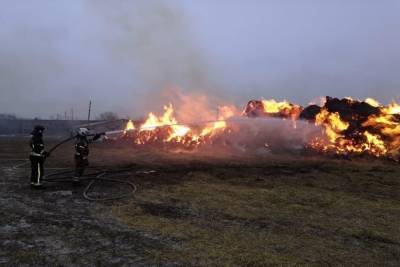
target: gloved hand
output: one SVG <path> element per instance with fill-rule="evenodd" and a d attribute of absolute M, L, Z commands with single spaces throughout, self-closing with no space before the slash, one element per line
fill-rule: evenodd
<path fill-rule="evenodd" d="M 46 158 L 50 156 L 50 152 L 46 151 L 44 151 L 43 154 L 44 157 Z"/>

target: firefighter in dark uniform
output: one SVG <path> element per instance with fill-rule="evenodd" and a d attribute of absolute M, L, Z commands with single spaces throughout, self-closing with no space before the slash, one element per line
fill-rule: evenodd
<path fill-rule="evenodd" d="M 44 167 L 43 169 L 45 158 L 49 156 L 49 153 L 45 151 L 44 147 L 43 136 L 43 131 L 45 130 L 44 126 L 36 125 L 31 133 L 32 136 L 30 142 L 31 151 L 30 155 L 31 169 L 31 187 L 36 188 L 42 188 L 42 181 L 44 174 Z"/>
<path fill-rule="evenodd" d="M 74 183 L 79 183 L 82 176 L 83 175 L 86 168 L 89 164 L 88 158 L 89 154 L 89 143 L 95 141 L 101 137 L 101 134 L 96 134 L 92 139 L 88 139 L 89 134 L 89 130 L 86 128 L 79 128 L 78 133 L 76 136 L 75 153 L 75 174 L 73 180 Z"/>

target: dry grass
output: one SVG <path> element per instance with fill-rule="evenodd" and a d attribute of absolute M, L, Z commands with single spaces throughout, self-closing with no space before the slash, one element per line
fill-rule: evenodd
<path fill-rule="evenodd" d="M 343 161 L 309 159 L 247 164 L 235 163 L 226 165 L 219 163 L 206 163 L 195 171 L 183 174 L 181 182 L 154 184 L 140 191 L 135 200 L 127 204 L 113 207 L 113 212 L 125 223 L 136 229 L 140 229 L 173 241 L 174 247 L 161 251 L 147 251 L 156 264 L 173 261 L 183 265 L 218 266 L 264 266 L 284 264 L 327 265 L 386 265 L 397 266 L 400 261 L 400 235 L 398 222 L 400 218 L 398 166 L 377 161 L 369 164 Z M 176 168 L 189 168 L 185 165 Z"/>
<path fill-rule="evenodd" d="M 139 187 L 136 197 L 128 202 L 115 203 L 112 207 L 112 213 L 123 223 L 134 229 L 158 238 L 163 245 L 159 247 L 146 247 L 146 257 L 155 264 L 169 264 L 207 266 L 268 266 L 272 265 L 341 266 L 400 266 L 400 164 L 372 159 L 343 160 L 298 156 L 266 156 L 227 154 L 216 151 L 190 154 L 184 153 L 173 154 L 155 149 L 130 147 L 126 145 L 93 144 L 90 159 L 92 166 L 118 167 L 129 164 L 139 170 L 156 169 L 157 173 L 135 175 L 135 181 Z M 55 152 L 45 166 L 73 166 L 72 146 L 67 146 Z M 16 151 L 15 157 L 25 157 L 29 148 L 19 141 L 15 144 L 11 141 L 2 143 L 1 152 L 8 155 Z M 48 141 L 49 146 L 56 142 Z"/>

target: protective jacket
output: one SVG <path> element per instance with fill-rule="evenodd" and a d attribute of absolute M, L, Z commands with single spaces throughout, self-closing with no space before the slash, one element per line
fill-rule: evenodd
<path fill-rule="evenodd" d="M 42 130 L 40 131 L 36 131 L 32 132 L 32 137 L 29 144 L 31 148 L 30 157 L 29 157 L 31 164 L 31 186 L 38 187 L 42 186 L 42 181 L 44 174 L 44 163 L 45 159 L 48 154 L 45 150 L 44 143 L 42 137 Z"/>
<path fill-rule="evenodd" d="M 79 183 L 79 179 L 83 174 L 86 168 L 89 164 L 88 158 L 89 152 L 89 145 L 90 141 L 88 140 L 86 136 L 79 135 L 78 134 L 77 139 L 75 146 L 75 170 L 74 181 Z"/>
<path fill-rule="evenodd" d="M 46 151 L 45 153 L 43 138 L 42 140 L 42 136 L 37 134 L 38 135 L 33 135 L 30 141 L 31 152 L 30 155 L 36 157 L 45 157 Z"/>
<path fill-rule="evenodd" d="M 77 139 L 77 141 L 75 145 L 75 158 L 87 159 L 89 154 L 89 142 L 87 138 L 83 136 L 78 136 Z"/>
<path fill-rule="evenodd" d="M 89 152 L 89 144 L 94 141 L 95 141 L 101 137 L 101 134 L 96 134 L 92 139 L 88 139 L 87 133 L 87 129 L 86 131 L 81 131 L 85 133 L 78 134 L 76 137 L 75 152 L 75 169 L 74 182 L 79 182 L 80 177 L 82 177 L 87 166 L 89 166 L 89 162 L 88 158 Z"/>

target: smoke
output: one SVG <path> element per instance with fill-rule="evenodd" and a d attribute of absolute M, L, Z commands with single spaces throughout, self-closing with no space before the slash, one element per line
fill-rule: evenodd
<path fill-rule="evenodd" d="M 205 58 L 200 48 L 195 44 L 195 40 L 191 34 L 191 28 L 190 21 L 181 8 L 170 1 L 160 0 L 134 1 L 124 0 L 112 1 L 88 1 L 89 6 L 94 7 L 94 11 L 105 21 L 105 32 L 109 33 L 108 44 L 115 58 L 127 64 L 133 64 L 134 68 L 132 74 L 135 78 L 137 84 L 131 89 L 141 92 L 140 100 L 133 101 L 137 111 L 148 111 L 169 101 L 173 100 L 171 94 L 167 94 L 179 88 L 187 93 L 198 90 L 204 92 L 214 87 Z"/>
<path fill-rule="evenodd" d="M 251 118 L 234 116 L 227 120 L 227 128 L 215 132 L 211 135 L 209 140 L 195 147 L 173 143 L 162 145 L 157 143 L 158 139 L 153 139 L 159 149 L 165 149 L 172 152 L 187 153 L 195 152 L 200 155 L 204 152 L 206 156 L 225 155 L 232 155 L 237 156 L 261 154 L 280 154 L 284 155 L 289 154 L 302 154 L 311 152 L 310 143 L 318 138 L 318 140 L 327 140 L 321 127 L 315 125 L 305 121 L 298 121 L 284 120 L 277 118 Z M 206 125 L 204 124 L 193 125 L 192 130 L 197 131 Z M 161 138 L 160 131 L 155 134 Z M 146 144 L 151 146 L 151 142 Z"/>
<path fill-rule="evenodd" d="M 22 22 L 14 23 L 11 18 L 15 15 L 11 7 L 5 15 L 5 8 L 0 13 L 0 23 L 3 25 L 0 28 L 0 88 L 1 92 L 0 103 L 0 112 L 13 112 L 20 114 L 25 112 L 19 112 L 18 108 L 23 108 L 22 103 L 29 103 L 32 108 L 39 109 L 47 104 L 49 100 L 43 93 L 43 88 L 48 88 L 50 84 L 48 77 L 58 77 L 58 74 L 63 68 L 57 58 L 57 51 L 56 47 L 58 40 L 57 32 L 54 32 L 48 28 L 39 29 L 33 25 L 26 25 Z M 26 15 L 26 20 L 30 19 L 29 15 L 22 7 L 23 5 L 14 4 L 15 8 L 20 8 L 17 13 Z M 2 5 L 7 5 L 7 3 L 2 3 Z"/>
<path fill-rule="evenodd" d="M 1 96 L 0 101 L 0 112 L 14 113 L 20 116 L 31 118 L 36 117 L 64 117 L 65 111 L 69 117 L 72 109 L 76 118 L 85 118 L 87 114 L 87 106 L 90 99 L 94 100 L 94 114 L 106 110 L 113 109 L 113 101 L 105 101 L 111 98 L 107 91 L 110 87 L 111 73 L 116 74 L 109 66 L 113 64 L 105 64 L 101 55 L 102 47 L 92 34 L 96 29 L 93 25 L 93 17 L 85 16 L 86 12 L 78 1 L 70 2 L 46 0 L 30 1 L 22 1 L 1 0 L 0 19 L 0 81 Z M 111 83 L 118 86 L 118 82 Z M 119 98 L 114 96 L 113 100 Z"/>
<path fill-rule="evenodd" d="M 276 118 L 244 118 L 235 117 L 228 119 L 228 124 L 230 129 L 229 134 L 223 135 L 221 137 L 220 143 L 224 143 L 228 147 L 234 148 L 247 153 L 257 153 L 261 151 L 274 153 L 287 152 L 302 151 L 305 145 L 310 143 L 315 137 L 321 137 L 322 132 L 321 128 L 304 121 L 298 121 L 284 120 Z M 214 145 L 218 143 L 218 141 L 214 141 Z"/>
<path fill-rule="evenodd" d="M 74 108 L 75 117 L 85 118 L 89 99 L 93 102 L 93 112 L 94 116 L 103 111 L 113 111 L 123 115 L 139 117 L 167 103 L 171 97 L 165 97 L 165 88 L 179 87 L 188 92 L 213 88 L 205 58 L 191 35 L 190 23 L 181 7 L 168 0 L 131 1 L 127 0 L 108 1 L 104 0 L 83 0 L 71 2 L 40 0 L 40 5 L 36 2 L 16 2 L 9 0 L 1 4 L 7 6 L 0 13 L 4 26 L 0 31 L 0 87 L 2 91 L 2 97 L 0 101 L 0 112 L 8 112 L 29 117 L 38 116 L 62 115 Z"/>
<path fill-rule="evenodd" d="M 243 105 L 250 99 L 268 98 L 283 99 L 305 105 L 316 97 L 329 95 L 339 97 L 352 96 L 359 99 L 374 97 L 384 104 L 399 95 L 400 55 L 397 51 L 400 44 L 398 7 L 400 2 L 393 0 L 374 1 L 370 0 L 338 1 L 325 2 L 316 0 L 298 1 L 234 1 L 122 0 L 77 0 L 73 1 L 55 0 L 20 1 L 2 0 L 0 12 L 0 111 L 30 117 L 38 116 L 49 117 L 74 109 L 75 117 L 86 118 L 89 100 L 93 100 L 92 113 L 94 117 L 105 111 L 113 111 L 122 116 L 140 117 L 151 111 L 159 112 L 164 104 L 181 101 L 179 97 L 172 99 L 171 88 L 178 88 L 201 103 L 205 95 L 210 100 L 211 117 L 220 102 L 232 102 Z"/>

